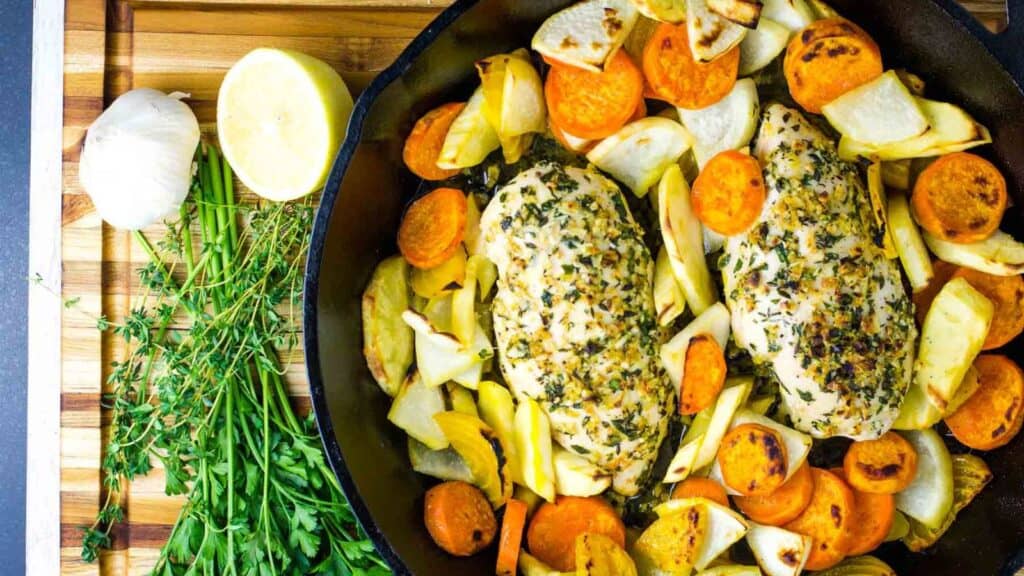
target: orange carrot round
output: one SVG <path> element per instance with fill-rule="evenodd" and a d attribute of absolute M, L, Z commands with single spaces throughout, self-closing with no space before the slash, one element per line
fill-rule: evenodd
<path fill-rule="evenodd" d="M 694 183 L 691 194 L 694 211 L 703 224 L 722 235 L 735 235 L 749 228 L 760 216 L 766 197 L 765 186 L 760 165 L 755 158 L 731 149 L 714 156 L 702 169 Z"/>
<path fill-rule="evenodd" d="M 627 123 L 637 109 L 642 98 L 644 76 L 624 51 L 618 51 L 600 72 L 591 71 L 553 61 L 545 83 L 545 97 L 549 114 L 553 123 L 563 130 L 579 138 L 592 139 L 604 138 L 614 133 Z"/>
<path fill-rule="evenodd" d="M 921 226 L 934 235 L 951 242 L 971 243 L 983 240 L 997 230 L 1007 206 L 1007 187 L 1005 179 L 996 167 L 989 161 L 977 155 L 965 152 L 959 152 L 944 156 L 931 164 L 920 174 L 915 184 L 911 200 L 912 214 Z"/>
<path fill-rule="evenodd" d="M 958 270 L 958 266 L 939 260 L 934 260 L 932 264 L 933 266 L 934 276 L 927 286 L 912 295 L 912 299 L 915 307 L 915 317 L 919 326 L 923 326 L 924 321 L 928 311 L 940 291 Z"/>
<path fill-rule="evenodd" d="M 739 46 L 735 47 L 711 62 L 699 62 L 694 58 L 690 49 L 686 24 L 661 23 L 644 46 L 642 67 L 650 90 L 655 97 L 685 109 L 701 109 L 719 101 L 731 91 L 736 82 L 739 62 Z"/>
<path fill-rule="evenodd" d="M 804 463 L 790 478 L 771 494 L 762 496 L 742 496 L 734 497 L 733 501 L 742 512 L 753 521 L 766 525 L 781 526 L 795 519 L 800 515 L 810 502 L 814 491 L 814 481 L 809 464 Z"/>
<path fill-rule="evenodd" d="M 794 100 L 809 112 L 820 113 L 823 106 L 847 92 L 880 76 L 883 71 L 881 53 L 877 44 L 865 32 L 839 33 L 835 21 L 821 20 L 812 24 L 790 41 L 783 63 L 784 72 L 790 92 Z M 809 42 L 804 42 L 803 37 L 808 37 Z"/>
<path fill-rule="evenodd" d="M 968 283 L 992 302 L 995 308 L 991 325 L 982 349 L 989 350 L 998 348 L 1010 342 L 1024 331 L 1024 276 L 997 276 L 967 268 L 960 268 L 953 276 L 965 278 Z"/>
<path fill-rule="evenodd" d="M 777 432 L 763 425 L 748 423 L 737 426 L 728 432 L 722 440 L 717 456 L 725 484 L 745 496 L 764 496 L 772 493 L 784 483 L 787 473 L 787 455 L 785 446 L 781 437 Z"/>
<path fill-rule="evenodd" d="M 895 499 L 893 495 L 864 492 L 851 487 L 854 493 L 856 513 L 848 537 L 851 546 L 846 556 L 856 556 L 870 553 L 883 543 L 888 535 L 894 521 L 895 513 Z M 841 478 L 846 479 L 844 468 L 835 468 L 830 471 Z"/>
<path fill-rule="evenodd" d="M 429 111 L 417 121 L 405 142 L 403 153 L 403 158 L 406 165 L 412 172 L 421 178 L 428 180 L 444 180 L 457 174 L 460 170 L 454 169 L 444 169 L 437 166 L 437 162 L 450 126 L 465 106 L 465 103 L 448 103 Z"/>
<path fill-rule="evenodd" d="M 674 488 L 671 494 L 671 499 L 682 499 L 700 497 L 713 501 L 727 507 L 729 506 L 729 501 L 728 496 L 724 488 L 717 482 L 708 478 L 692 476 L 677 484 Z"/>
<path fill-rule="evenodd" d="M 496 576 L 516 576 L 517 572 L 518 559 L 528 511 L 528 506 L 522 501 L 513 498 L 508 500 L 505 505 L 504 516 L 500 532 L 496 571 Z"/>
<path fill-rule="evenodd" d="M 468 207 L 466 197 L 461 191 L 451 188 L 439 188 L 414 201 L 403 216 L 398 233 L 398 245 L 402 254 L 409 263 L 418 268 L 428 269 L 443 263 L 455 253 L 462 241 L 465 233 Z"/>
<path fill-rule="evenodd" d="M 572 571 L 576 570 L 575 549 L 575 542 L 578 535 L 586 533 L 594 533 L 606 536 L 625 548 L 625 527 L 617 512 L 601 497 L 581 497 L 559 496 L 555 503 L 544 503 L 533 516 L 527 532 L 527 540 L 530 553 L 546 564 L 560 571 Z"/>
<path fill-rule="evenodd" d="M 679 412 L 684 415 L 693 415 L 708 407 L 714 402 L 724 386 L 727 369 L 724 353 L 714 337 L 703 333 L 693 338 L 688 346 L 685 357 L 685 367 L 679 393 Z"/>
<path fill-rule="evenodd" d="M 979 388 L 956 412 L 945 418 L 945 422 L 957 440 L 966 446 L 979 450 L 991 450 L 1005 445 L 1016 436 L 1024 422 L 1024 371 L 1011 359 L 1002 355 L 986 354 L 976 357 L 974 364 L 979 373 Z"/>
<path fill-rule="evenodd" d="M 823 570 L 835 565 L 844 558 L 851 546 L 850 535 L 856 516 L 856 503 L 853 491 L 841 478 L 826 470 L 812 467 L 814 490 L 810 503 L 798 517 L 783 527 L 788 530 L 811 537 L 813 541 L 812 551 L 805 567 L 808 570 Z"/>
<path fill-rule="evenodd" d="M 497 523 L 491 506 L 484 494 L 477 488 L 467 483 L 459 481 L 450 481 L 435 486 L 427 491 L 425 499 L 424 520 L 429 533 L 436 544 L 450 554 L 457 556 L 471 556 L 488 546 L 494 538 L 497 530 Z"/>
<path fill-rule="evenodd" d="M 870 493 L 893 494 L 906 488 L 913 480 L 917 471 L 917 455 L 912 445 L 901 436 L 893 432 L 888 432 L 877 439 L 853 442 L 845 455 L 843 467 L 845 472 L 844 477 L 850 486 L 857 490 Z"/>

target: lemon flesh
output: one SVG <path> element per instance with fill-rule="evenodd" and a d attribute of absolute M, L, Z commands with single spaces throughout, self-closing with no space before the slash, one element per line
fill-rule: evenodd
<path fill-rule="evenodd" d="M 221 148 L 235 172 L 244 184 L 262 197 L 276 201 L 287 201 L 309 194 L 323 185 L 338 149 L 343 141 L 353 106 L 351 94 L 339 74 L 326 63 L 305 54 L 287 50 L 261 48 L 249 52 L 229 70 L 219 90 L 217 110 L 217 128 Z"/>

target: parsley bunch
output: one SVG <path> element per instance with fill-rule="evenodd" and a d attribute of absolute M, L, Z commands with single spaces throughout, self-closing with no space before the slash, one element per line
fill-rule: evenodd
<path fill-rule="evenodd" d="M 153 574 L 271 575 L 324 574 L 382 575 L 390 572 L 358 525 L 324 456 L 313 418 L 298 418 L 287 396 L 278 349 L 293 350 L 299 334 L 291 319 L 301 296 L 301 275 L 309 240 L 314 207 L 307 201 L 246 207 L 236 204 L 230 167 L 211 146 L 197 153 L 198 170 L 180 218 L 154 247 L 142 233 L 135 234 L 151 260 L 138 274 L 146 296 L 119 326 L 100 318 L 99 327 L 123 338 L 129 351 L 123 361 L 114 363 L 109 380 L 113 390 L 103 401 L 112 414 L 109 440 L 102 464 L 106 497 L 93 525 L 84 530 L 82 558 L 92 562 L 111 541 L 111 528 L 124 518 L 119 493 L 135 477 L 147 474 L 158 460 L 165 471 L 167 494 L 187 494 L 186 502 L 156 563 Z M 193 221 L 201 231 L 198 254 L 192 236 Z"/>

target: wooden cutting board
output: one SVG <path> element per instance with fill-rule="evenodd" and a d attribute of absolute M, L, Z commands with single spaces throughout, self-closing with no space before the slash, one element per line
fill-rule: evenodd
<path fill-rule="evenodd" d="M 95 319 L 103 314 L 115 322 L 122 320 L 140 293 L 135 272 L 147 259 L 130 235 L 103 225 L 78 183 L 78 159 L 86 128 L 109 102 L 126 91 L 140 86 L 192 94 L 189 101 L 207 134 L 213 128 L 216 92 L 223 76 L 234 61 L 253 48 L 264 46 L 298 49 L 332 63 L 356 93 L 392 61 L 406 45 L 450 0 L 65 0 L 62 232 L 63 298 L 79 300 L 77 305 L 63 312 L 61 352 L 60 519 L 61 572 L 67 574 L 147 574 L 176 517 L 181 499 L 164 496 L 164 474 L 158 469 L 131 484 L 125 494 L 126 520 L 114 529 L 114 548 L 93 565 L 80 561 L 81 526 L 91 523 L 104 495 L 99 470 L 108 416 L 100 406 L 110 363 L 123 357 L 121 339 L 95 330 Z M 302 406 L 308 388 L 300 349 L 291 356 L 287 380 L 292 394 Z M 1005 21 L 1003 0 L 964 2 L 993 28 Z M 146 232 L 156 237 L 159 227 Z"/>

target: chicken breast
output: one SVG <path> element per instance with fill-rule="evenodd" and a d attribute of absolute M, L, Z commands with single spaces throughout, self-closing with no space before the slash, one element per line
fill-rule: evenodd
<path fill-rule="evenodd" d="M 764 169 L 767 198 L 761 217 L 746 233 L 729 238 L 721 264 L 726 297 L 737 342 L 750 352 L 756 362 L 771 368 L 779 381 L 782 400 L 796 427 L 816 437 L 846 436 L 857 439 L 876 438 L 891 427 L 911 379 L 916 336 L 912 304 L 902 285 L 898 261 L 887 259 L 874 240 L 880 232 L 872 219 L 869 197 L 854 166 L 838 159 L 834 143 L 795 110 L 777 104 L 766 108 L 754 150 Z"/>
<path fill-rule="evenodd" d="M 657 358 L 659 335 L 653 304 L 653 261 L 618 186 L 597 172 L 542 162 L 518 175 L 495 195 L 480 217 L 486 255 L 496 264 L 499 275 L 493 309 L 495 335 L 503 374 L 515 394 L 537 400 L 548 414 L 555 441 L 567 449 L 580 454 L 613 476 L 613 489 L 622 494 L 633 495 L 653 461 L 666 431 L 673 393 Z"/>

